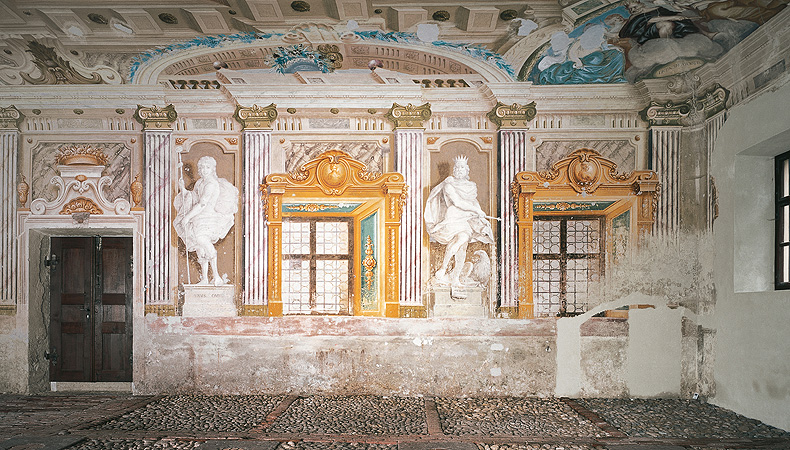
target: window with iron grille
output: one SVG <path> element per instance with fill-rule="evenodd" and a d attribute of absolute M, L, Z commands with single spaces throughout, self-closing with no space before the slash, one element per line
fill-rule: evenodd
<path fill-rule="evenodd" d="M 353 225 L 351 218 L 284 218 L 282 226 L 282 294 L 284 314 L 351 314 L 352 306 L 350 301 L 352 289 Z"/>
<path fill-rule="evenodd" d="M 775 215 L 776 233 L 776 248 L 775 289 L 790 289 L 790 151 L 776 157 L 776 172 L 775 176 L 776 182 L 776 191 L 775 195 L 776 211 Z"/>
<path fill-rule="evenodd" d="M 604 270 L 604 219 L 600 217 L 572 217 L 536 217 L 533 223 L 533 289 L 534 309 L 536 316 L 569 316 L 581 314 L 587 310 L 588 302 L 587 298 L 590 282 L 600 279 Z"/>

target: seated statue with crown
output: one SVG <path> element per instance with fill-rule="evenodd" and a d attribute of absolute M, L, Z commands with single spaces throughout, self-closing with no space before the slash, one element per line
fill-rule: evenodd
<path fill-rule="evenodd" d="M 432 189 L 428 197 L 424 215 L 425 222 L 430 241 L 446 245 L 445 253 L 441 265 L 432 278 L 431 283 L 436 286 L 449 286 L 455 288 L 462 288 L 469 285 L 468 270 L 464 270 L 467 248 L 469 242 L 480 242 L 486 244 L 494 244 L 493 233 L 489 218 L 481 208 L 477 198 L 477 186 L 469 177 L 470 168 L 466 157 L 459 156 L 455 158 L 452 174 Z M 454 266 L 448 274 L 450 260 L 454 260 Z"/>

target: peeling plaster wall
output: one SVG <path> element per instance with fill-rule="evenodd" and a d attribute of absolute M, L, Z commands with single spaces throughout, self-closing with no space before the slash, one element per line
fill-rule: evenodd
<path fill-rule="evenodd" d="M 785 76 L 783 86 L 770 90 L 751 100 L 732 108 L 716 142 L 713 172 L 719 186 L 720 216 L 714 224 L 714 241 L 717 252 L 714 268 L 717 291 L 717 307 L 710 323 L 716 332 L 716 353 L 715 368 L 716 394 L 713 403 L 786 430 L 790 430 L 790 330 L 787 325 L 790 291 L 773 291 L 772 282 L 773 215 L 771 201 L 774 189 L 772 157 L 790 149 L 790 117 L 787 113 L 787 106 L 790 102 L 790 77 Z"/>
<path fill-rule="evenodd" d="M 556 352 L 554 320 L 394 319 L 309 317 L 196 319 L 147 315 L 145 328 L 143 374 L 133 387 L 136 394 L 171 393 L 277 393 L 413 395 L 417 394 L 451 396 L 500 395 L 549 396 L 553 394 L 555 383 Z"/>

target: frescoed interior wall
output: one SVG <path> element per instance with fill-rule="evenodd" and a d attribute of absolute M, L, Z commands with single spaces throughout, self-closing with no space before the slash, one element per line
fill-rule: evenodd
<path fill-rule="evenodd" d="M 470 5 L 452 6 L 449 22 L 431 6 L 413 6 L 425 13 L 420 21 L 389 7 L 357 17 L 292 19 L 286 29 L 246 8 L 211 5 L 225 30 L 183 16 L 160 36 L 129 18 L 130 37 L 81 18 L 91 5 L 76 7 L 73 22 L 40 21 L 35 27 L 55 27 L 52 35 L 10 32 L 0 35 L 0 158 L 3 240 L 0 246 L 0 392 L 47 393 L 64 380 L 52 349 L 64 360 L 62 340 L 81 338 L 63 331 L 57 305 L 72 298 L 58 282 L 64 256 L 53 250 L 58 239 L 92 238 L 94 255 L 101 255 L 103 238 L 126 239 L 131 257 L 115 269 L 128 271 L 128 292 L 111 294 L 126 315 L 104 319 L 115 340 L 130 339 L 127 371 L 110 381 L 135 394 L 218 393 L 656 397 L 701 398 L 788 430 L 786 294 L 776 282 L 773 158 L 787 151 L 786 96 L 790 13 L 782 1 L 618 2 L 587 0 L 548 7 L 491 7 L 489 24 Z M 72 380 L 90 387 L 104 376 L 87 370 Z M 437 237 L 435 223 L 444 220 L 449 239 Z"/>

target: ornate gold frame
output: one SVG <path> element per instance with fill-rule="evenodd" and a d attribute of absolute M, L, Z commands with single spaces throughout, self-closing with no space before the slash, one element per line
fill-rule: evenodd
<path fill-rule="evenodd" d="M 396 173 L 372 173 L 367 171 L 365 164 L 338 150 L 330 150 L 302 166 L 298 172 L 287 174 L 269 174 L 260 187 L 265 205 L 265 211 L 268 222 L 268 241 L 269 281 L 268 316 L 279 316 L 283 315 L 282 294 L 282 236 L 283 200 L 303 200 L 332 202 L 358 200 L 372 202 L 384 218 L 383 234 L 377 247 L 383 247 L 384 261 L 379 265 L 383 270 L 382 287 L 384 306 L 378 314 L 388 317 L 399 317 L 399 236 L 400 220 L 407 189 L 403 175 Z M 357 276 L 357 284 L 361 278 Z"/>
<path fill-rule="evenodd" d="M 556 201 L 558 206 L 554 211 L 542 211 L 539 215 L 568 215 L 575 202 L 612 202 L 603 210 L 597 211 L 596 215 L 605 216 L 608 226 L 614 217 L 630 210 L 631 223 L 637 226 L 629 226 L 631 243 L 638 245 L 641 236 L 650 233 L 655 217 L 659 188 L 658 175 L 653 171 L 634 171 L 630 173 L 619 173 L 615 163 L 604 158 L 594 150 L 583 148 L 575 151 L 553 165 L 550 170 L 542 172 L 525 171 L 517 174 L 511 187 L 517 220 L 519 265 L 519 301 L 518 318 L 534 318 L 532 258 L 534 201 Z"/>

